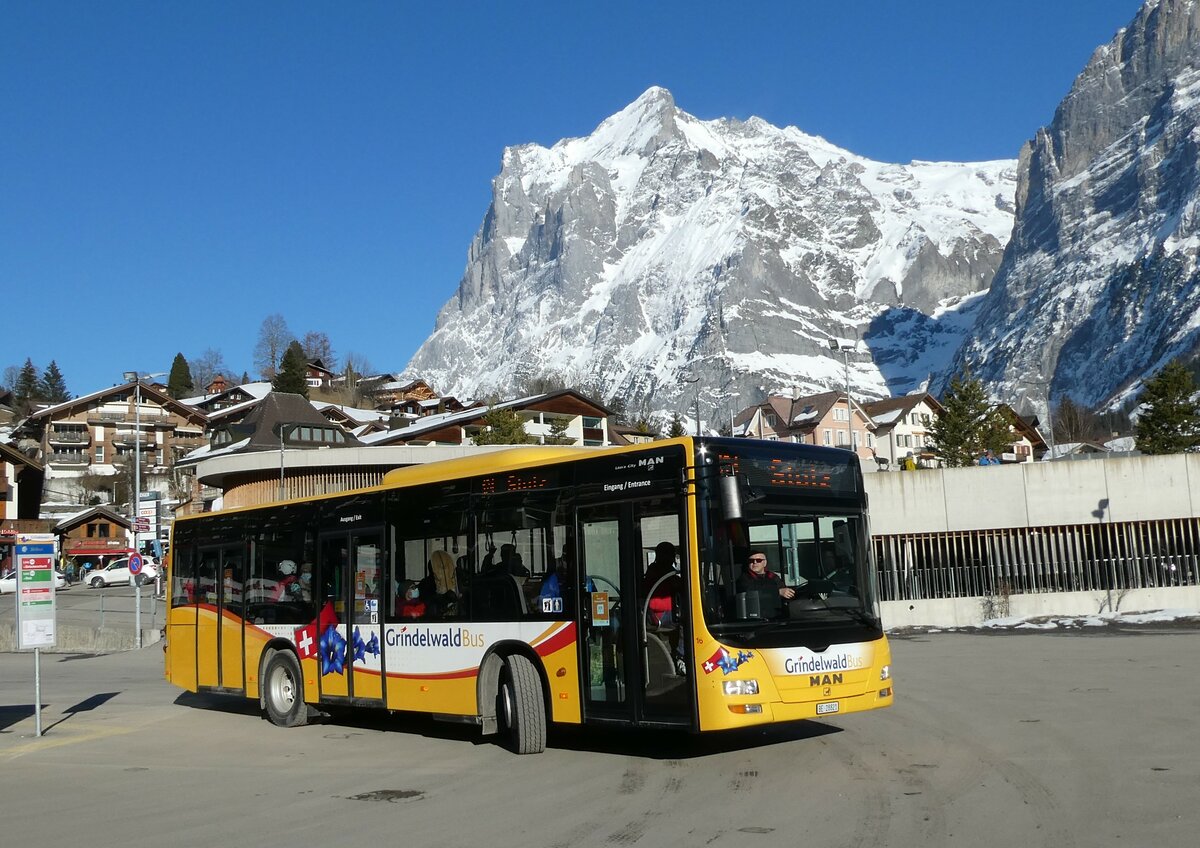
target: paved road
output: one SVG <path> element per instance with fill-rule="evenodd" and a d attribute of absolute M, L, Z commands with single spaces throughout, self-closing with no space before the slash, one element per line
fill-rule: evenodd
<path fill-rule="evenodd" d="M 738 735 L 696 738 L 659 734 L 559 732 L 544 755 L 517 758 L 461 728 L 413 718 L 320 724 L 289 730 L 269 726 L 246 701 L 182 693 L 162 682 L 159 648 L 106 656 L 43 655 L 44 737 L 32 737 L 32 655 L 0 654 L 0 776 L 4 845 L 86 845 L 91 848 L 361 844 L 451 846 L 795 846 L 1055 846 L 1192 846 L 1200 829 L 1200 665 L 1195 627 L 1088 633 L 913 634 L 893 641 L 898 704 L 880 713 Z"/>

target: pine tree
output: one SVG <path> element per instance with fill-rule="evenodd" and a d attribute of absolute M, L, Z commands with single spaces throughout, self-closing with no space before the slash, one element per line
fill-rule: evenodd
<path fill-rule="evenodd" d="M 1197 388 L 1192 375 L 1182 363 L 1177 360 L 1169 363 L 1146 383 L 1140 399 L 1144 409 L 1137 422 L 1135 430 L 1137 449 L 1146 454 L 1170 454 L 1196 450 L 1200 445 L 1200 410 L 1195 399 Z"/>
<path fill-rule="evenodd" d="M 962 377 L 954 377 L 942 402 L 943 411 L 931 425 L 932 447 L 947 467 L 963 467 L 972 465 L 987 449 L 1000 454 L 1011 442 L 1011 428 L 1000 413 L 991 406 L 980 381 L 970 378 L 969 374 Z"/>
<path fill-rule="evenodd" d="M 189 364 L 182 353 L 178 353 L 173 361 L 168 380 L 168 394 L 173 398 L 178 399 L 191 396 L 194 391 L 194 385 Z"/>
<path fill-rule="evenodd" d="M 38 384 L 38 391 L 43 400 L 53 404 L 61 403 L 70 399 L 70 394 L 66 387 L 65 380 L 58 368 L 56 361 L 52 360 L 43 373 Z"/>
<path fill-rule="evenodd" d="M 278 370 L 272 382 L 272 386 L 275 391 L 298 394 L 308 397 L 307 372 L 307 360 L 299 341 L 292 340 L 283 356 Z"/>
<path fill-rule="evenodd" d="M 566 434 L 571 419 L 565 418 L 555 418 L 550 421 L 549 428 L 549 433 L 544 440 L 546 444 L 557 445 L 570 445 L 575 443 L 576 439 Z"/>
<path fill-rule="evenodd" d="M 668 438 L 675 438 L 685 435 L 686 431 L 678 412 L 674 412 L 669 423 L 666 434 Z"/>
<path fill-rule="evenodd" d="M 39 382 L 36 367 L 28 357 L 19 372 L 13 391 L 15 408 L 18 417 L 23 417 L 29 414 L 39 395 Z"/>
<path fill-rule="evenodd" d="M 531 443 L 534 439 L 525 431 L 524 420 L 518 413 L 510 409 L 493 407 L 482 417 L 482 429 L 471 439 L 475 445 L 486 445 L 507 444 L 518 445 Z"/>

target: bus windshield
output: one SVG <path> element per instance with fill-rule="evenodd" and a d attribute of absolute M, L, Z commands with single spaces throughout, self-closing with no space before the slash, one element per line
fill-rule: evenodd
<path fill-rule="evenodd" d="M 705 620 L 712 632 L 730 644 L 754 645 L 823 642 L 865 638 L 880 631 L 875 581 L 871 568 L 861 478 L 852 473 L 847 451 L 833 458 L 830 473 L 822 473 L 820 458 L 812 462 L 811 450 L 793 454 L 785 445 L 764 450 L 748 446 L 719 451 L 720 472 L 737 476 L 740 496 L 734 508 L 711 487 L 703 502 L 708 506 L 708 554 L 701 576 Z M 776 488 L 770 482 L 771 475 L 823 481 L 819 487 L 793 484 Z"/>

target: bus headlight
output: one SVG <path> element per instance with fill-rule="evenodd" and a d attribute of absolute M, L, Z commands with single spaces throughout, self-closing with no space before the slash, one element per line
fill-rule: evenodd
<path fill-rule="evenodd" d="M 759 688 L 757 680 L 753 679 L 747 680 L 727 680 L 723 681 L 723 690 L 725 695 L 730 696 L 755 695 L 759 694 Z"/>
<path fill-rule="evenodd" d="M 880 680 L 886 680 L 890 679 L 890 665 L 882 665 L 880 672 Z"/>

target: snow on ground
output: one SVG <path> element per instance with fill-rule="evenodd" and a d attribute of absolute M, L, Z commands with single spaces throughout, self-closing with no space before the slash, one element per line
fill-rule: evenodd
<path fill-rule="evenodd" d="M 988 620 L 975 627 L 960 627 L 956 628 L 934 627 L 927 628 L 917 627 L 895 628 L 909 632 L 918 631 L 927 633 L 1017 630 L 1080 630 L 1086 628 L 1108 628 L 1138 625 L 1175 624 L 1200 626 L 1200 609 L 1166 609 L 1154 611 L 1133 613 L 1109 613 L 1081 616 L 1059 615 L 1031 617 L 1010 617 Z"/>

